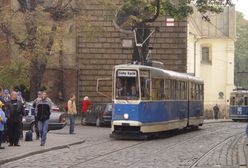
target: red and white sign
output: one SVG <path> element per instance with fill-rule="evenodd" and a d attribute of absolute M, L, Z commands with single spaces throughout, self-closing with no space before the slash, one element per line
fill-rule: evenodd
<path fill-rule="evenodd" d="M 166 18 L 166 26 L 174 26 L 174 18 Z"/>

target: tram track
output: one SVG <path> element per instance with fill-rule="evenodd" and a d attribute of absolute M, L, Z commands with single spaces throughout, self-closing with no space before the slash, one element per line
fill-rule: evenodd
<path fill-rule="evenodd" d="M 157 141 L 161 141 L 174 136 L 179 136 L 185 134 L 185 135 L 190 132 L 195 132 L 193 131 L 186 131 L 188 132 L 177 133 L 160 139 L 150 140 L 136 141 L 138 142 L 134 144 L 126 147 L 114 150 L 94 157 L 75 164 L 71 165 L 71 167 L 75 167 L 82 164 L 98 159 L 102 157 L 107 157 L 111 155 L 115 154 L 119 152 L 127 150 L 131 150 L 138 147 L 143 145 L 148 146 Z M 212 130 L 202 130 L 203 133 L 199 135 L 195 136 L 192 136 L 180 142 L 173 142 L 173 144 L 169 146 L 160 148 L 160 150 L 156 150 L 156 152 L 153 152 L 151 153 L 147 156 L 145 157 L 149 157 L 151 155 L 155 155 L 161 152 L 162 151 L 175 149 L 178 145 L 182 145 L 194 140 L 194 139 L 198 139 L 202 137 L 207 136 L 211 134 L 216 134 L 225 130 L 225 128 L 222 128 L 214 131 Z M 108 146 L 107 144 L 116 141 L 114 140 L 109 140 L 111 141 L 107 141 L 100 143 L 93 144 L 96 145 L 104 145 Z M 135 162 L 128 166 L 128 167 L 132 167 L 132 166 L 137 163 Z M 88 146 L 86 147 L 92 147 L 92 145 Z M 199 131 L 201 131 L 200 129 Z"/>
<path fill-rule="evenodd" d="M 226 164 L 225 155 L 231 156 L 236 154 L 231 152 L 239 141 L 239 139 L 231 139 L 231 137 L 242 135 L 242 133 L 235 134 L 240 131 L 239 126 L 235 126 L 228 124 L 216 124 L 203 126 L 202 129 L 195 131 L 188 130 L 169 133 L 164 137 L 152 140 L 141 140 L 137 141 L 131 140 L 119 140 L 109 139 L 106 134 L 94 135 L 85 139 L 85 143 L 58 150 L 47 152 L 41 155 L 37 154 L 37 155 L 13 162 L 2 166 L 11 167 L 15 165 L 21 165 L 24 167 L 32 161 L 32 164 L 36 164 L 43 163 L 43 167 L 51 165 L 64 165 L 64 167 L 72 167 L 76 168 L 83 167 L 110 167 L 108 168 L 121 167 L 129 168 L 136 167 L 169 167 L 167 168 L 182 167 L 186 168 L 193 165 L 198 160 L 203 157 L 198 163 L 207 163 L 207 165 L 216 165 L 220 161 L 226 165 L 232 164 L 230 161 Z M 225 145 L 211 154 L 205 154 L 214 147 L 219 148 L 213 144 Z M 219 156 L 219 152 L 223 153 Z M 203 154 L 207 155 L 204 158 Z M 234 166 L 236 162 L 234 161 Z"/>
<path fill-rule="evenodd" d="M 240 132 L 236 134 L 232 135 L 228 137 L 222 141 L 218 143 L 211 148 L 205 153 L 199 157 L 196 161 L 192 162 L 194 163 L 192 164 L 187 168 L 194 168 L 198 166 L 198 164 L 210 154 L 225 143 L 234 137 L 237 137 L 238 135 L 238 138 L 236 138 L 232 141 L 231 145 L 232 144 L 231 146 L 233 147 L 235 143 L 236 144 L 238 142 L 241 137 L 242 134 L 244 134 L 243 130 L 242 132 Z"/>

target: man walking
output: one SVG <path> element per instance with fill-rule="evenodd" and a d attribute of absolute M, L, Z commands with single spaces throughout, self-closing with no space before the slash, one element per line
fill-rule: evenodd
<path fill-rule="evenodd" d="M 20 131 L 22 123 L 22 118 L 24 114 L 24 110 L 22 102 L 17 100 L 17 93 L 14 91 L 12 91 L 10 97 L 10 101 L 6 103 L 6 110 L 8 121 L 7 119 L 8 132 L 9 142 L 9 146 L 20 146 L 19 143 L 20 135 Z"/>
<path fill-rule="evenodd" d="M 41 100 L 41 97 L 42 93 L 43 92 L 39 91 L 38 90 L 37 97 L 33 102 L 33 107 L 35 110 L 35 115 L 34 113 L 35 117 L 35 130 L 32 131 L 35 131 L 36 135 L 36 139 L 38 140 L 40 136 L 39 135 L 38 122 L 37 117 L 37 113 L 36 109 L 37 111 L 36 105 L 37 107 L 37 102 Z"/>
<path fill-rule="evenodd" d="M 50 99 L 48 97 L 46 92 L 43 92 L 40 100 L 37 101 L 36 108 L 37 114 L 38 126 L 41 139 L 41 146 L 44 146 L 46 142 L 46 138 L 48 129 L 48 121 L 50 117 L 51 111 L 51 107 L 52 103 Z"/>
<path fill-rule="evenodd" d="M 217 120 L 219 115 L 219 108 L 217 104 L 213 107 L 214 114 L 214 118 Z"/>

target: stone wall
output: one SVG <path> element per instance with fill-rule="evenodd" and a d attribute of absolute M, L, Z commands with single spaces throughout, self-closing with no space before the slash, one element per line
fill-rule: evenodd
<path fill-rule="evenodd" d="M 77 40 L 77 52 L 79 68 L 79 96 L 81 99 L 86 95 L 93 99 L 93 101 L 99 102 L 104 101 L 111 101 L 111 98 L 109 99 L 99 95 L 96 91 L 96 80 L 99 78 L 111 78 L 113 65 L 123 64 L 131 62 L 132 56 L 132 49 L 122 47 L 122 40 L 129 39 L 133 40 L 133 33 L 127 34 L 119 32 L 115 27 L 112 20 L 111 11 L 105 6 L 95 1 L 87 1 L 87 7 L 86 11 L 91 18 L 88 25 L 90 25 L 98 31 L 89 32 L 93 30 L 83 30 L 78 33 Z M 166 27 L 165 18 L 161 18 L 150 26 L 157 26 L 160 28 L 160 32 L 154 34 L 150 40 L 153 47 L 152 55 L 152 59 L 155 60 L 161 61 L 165 64 L 165 68 L 181 72 L 186 72 L 187 56 L 187 22 L 185 21 L 175 22 L 175 27 Z M 106 94 L 111 95 L 111 81 L 107 81 L 102 87 Z M 116 1 L 114 2 L 118 3 L 121 1 Z"/>

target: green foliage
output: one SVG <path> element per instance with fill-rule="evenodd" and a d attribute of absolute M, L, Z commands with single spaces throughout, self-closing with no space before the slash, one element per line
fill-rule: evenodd
<path fill-rule="evenodd" d="M 22 61 L 18 61 L 16 60 L 5 66 L 1 68 L 0 69 L 0 81 L 1 85 L 2 85 L 6 88 L 11 88 L 15 86 L 18 86 L 22 84 L 26 86 L 29 86 L 29 80 L 28 66 L 26 62 Z"/>
<path fill-rule="evenodd" d="M 236 23 L 237 39 L 235 43 L 235 84 L 241 86 L 245 88 L 248 88 L 248 82 L 247 78 L 248 70 L 248 45 L 247 47 L 248 41 L 248 21 L 244 19 L 244 17 L 242 13 L 237 12 L 236 15 Z"/>
<path fill-rule="evenodd" d="M 223 7 L 227 5 L 231 5 L 231 1 L 227 1 L 223 0 L 222 1 L 216 0 L 159 0 L 160 4 L 159 10 L 160 12 L 160 16 L 168 16 L 173 17 L 178 20 L 184 19 L 185 18 L 193 13 L 193 5 L 197 8 L 199 12 L 204 13 L 208 12 L 208 11 L 212 12 L 219 13 L 223 11 Z M 148 19 L 154 16 L 154 15 L 158 9 L 157 8 L 157 0 L 124 0 L 124 4 L 120 10 L 119 10 L 122 21 L 119 21 L 119 23 L 124 24 L 134 25 L 138 23 L 143 22 Z M 124 22 L 123 20 L 125 16 L 126 21 Z M 126 16 L 128 15 L 129 17 Z"/>

